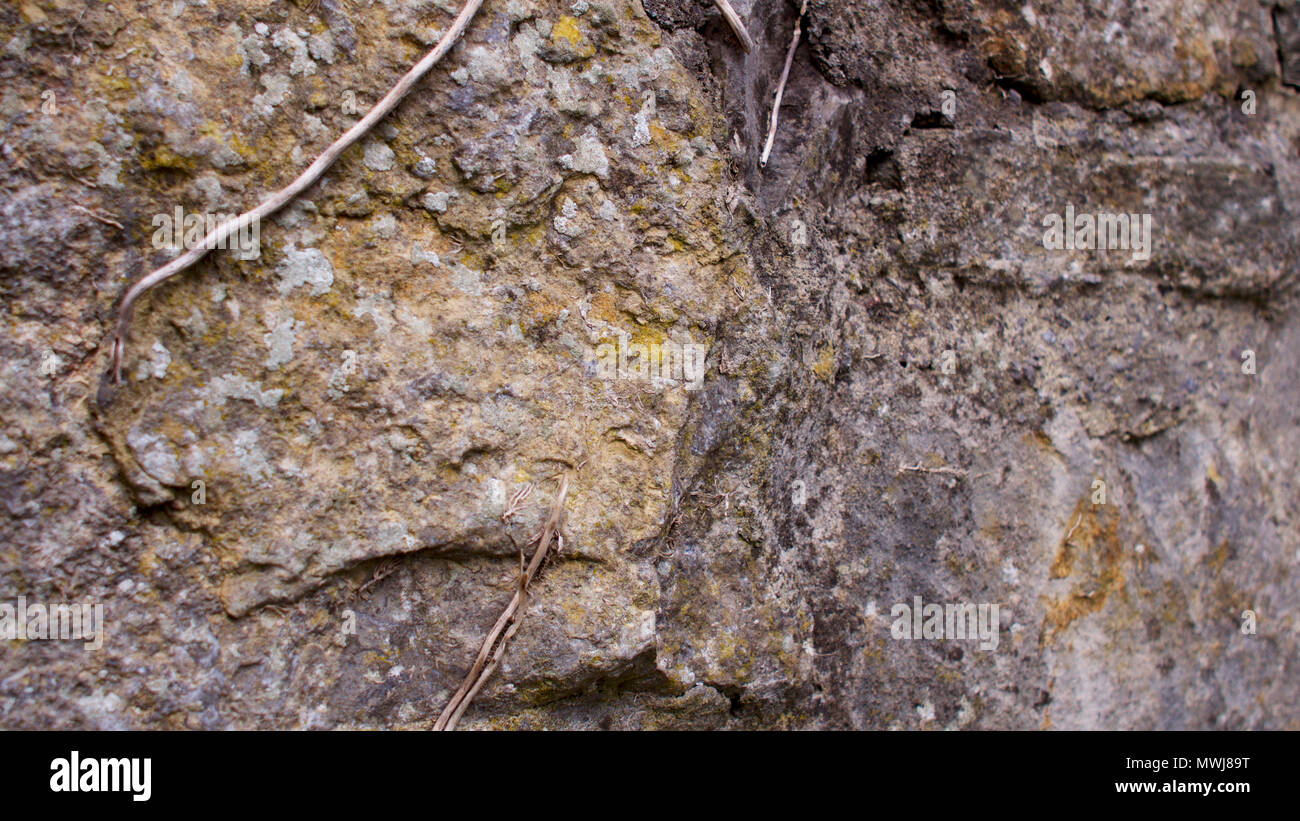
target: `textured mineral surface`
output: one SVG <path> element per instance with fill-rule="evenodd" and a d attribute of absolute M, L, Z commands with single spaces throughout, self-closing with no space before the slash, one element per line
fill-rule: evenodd
<path fill-rule="evenodd" d="M 562 546 L 533 587 L 502 664 L 465 714 L 462 728 L 1300 728 L 1300 222 L 1300 3 L 1293 0 L 1025 0 L 809 0 L 767 168 L 757 164 L 799 3 L 732 0 L 757 46 L 747 55 L 711 1 L 694 0 L 487 0 L 458 44 L 392 113 L 291 205 L 260 225 L 251 248 L 216 250 L 138 304 L 120 386 L 108 376 L 113 323 L 125 288 L 178 254 L 192 216 L 241 214 L 287 183 L 370 108 L 448 29 L 461 0 L 15 0 L 0 7 L 0 604 L 86 602 L 103 605 L 103 643 L 0 636 L 0 726 L 8 728 L 426 728 L 438 717 L 518 583 L 519 567 L 568 473 Z M 926 603 L 998 606 L 992 639 L 900 635 L 899 606 Z M 656 351 L 678 351 L 678 371 L 642 367 Z"/>

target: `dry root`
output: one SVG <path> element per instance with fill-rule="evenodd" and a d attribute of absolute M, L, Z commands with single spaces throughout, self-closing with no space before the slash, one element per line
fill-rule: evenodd
<path fill-rule="evenodd" d="M 441 731 L 453 730 L 464 712 L 483 685 L 495 671 L 504 655 L 508 641 L 519 629 L 527 599 L 528 588 L 552 550 L 552 546 L 561 544 L 560 531 L 570 478 L 567 472 L 561 475 L 559 488 L 549 516 L 536 540 L 538 546 L 527 566 L 523 566 L 523 553 L 520 554 L 521 565 L 518 586 L 511 600 L 486 637 L 470 671 L 435 723 L 433 729 Z"/>

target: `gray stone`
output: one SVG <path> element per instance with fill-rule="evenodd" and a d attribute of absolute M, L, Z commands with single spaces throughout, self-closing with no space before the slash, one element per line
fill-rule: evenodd
<path fill-rule="evenodd" d="M 1300 319 L 1295 299 L 1300 171 L 1294 3 L 1150 1 L 1111 21 L 1085 2 L 810 3 L 767 169 L 756 164 L 796 9 L 785 0 L 736 3 L 759 48 L 746 58 L 711 4 L 682 0 L 600 3 L 540 0 L 486 8 L 457 47 L 362 146 L 347 151 L 288 220 L 263 220 L 259 260 L 216 253 L 139 302 L 128 347 L 122 387 L 105 379 L 115 309 L 128 283 L 158 266 L 147 215 L 220 194 L 223 209 L 248 208 L 295 173 L 293 147 L 309 158 L 347 124 L 333 105 L 347 90 L 377 100 L 430 30 L 450 24 L 443 4 L 321 4 L 321 32 L 294 3 L 272 27 L 227 26 L 211 3 L 173 17 L 157 2 L 111 12 L 44 3 L 45 30 L 13 16 L 0 41 L 21 58 L 0 97 L 7 125 L 0 166 L 9 193 L 0 204 L 0 400 L 0 586 L 33 599 L 102 601 L 111 623 L 90 674 L 78 642 L 12 641 L 0 658 L 0 715 L 10 728 L 414 728 L 430 726 L 513 592 L 519 553 L 545 521 L 562 465 L 572 465 L 562 549 L 532 589 L 519 633 L 461 723 L 470 728 L 1296 728 L 1299 724 Z M 997 630 L 982 638 L 901 637 L 915 602 L 998 611 Z M 704 384 L 637 369 L 667 342 L 700 346 Z M 71 26 L 122 58 L 112 77 L 68 71 Z M 1104 225 L 1106 250 L 1053 244 L 1050 225 L 1070 214 Z M 71 102 L 43 115 L 37 102 L 54 77 Z M 193 48 L 193 59 L 130 39 L 138 31 Z"/>

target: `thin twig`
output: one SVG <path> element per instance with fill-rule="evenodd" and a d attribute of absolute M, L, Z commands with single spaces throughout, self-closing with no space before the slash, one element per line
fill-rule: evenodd
<path fill-rule="evenodd" d="M 517 631 L 522 621 L 522 613 L 527 597 L 528 586 L 532 582 L 550 551 L 551 543 L 557 537 L 563 515 L 570 477 L 567 472 L 561 476 L 559 488 L 550 514 L 538 538 L 538 547 L 527 567 L 521 569 L 518 586 L 513 597 L 486 637 L 470 671 L 435 723 L 433 729 L 441 731 L 453 730 L 464 712 L 483 685 L 497 668 L 504 654 L 508 641 Z"/>
<path fill-rule="evenodd" d="M 771 113 L 768 133 L 763 151 L 759 162 L 761 169 L 766 167 L 773 145 L 783 93 L 801 35 L 801 25 L 802 19 L 807 9 L 807 0 L 803 0 L 799 13 L 796 19 L 790 46 L 787 53 L 784 67 L 777 88 Z"/>
<path fill-rule="evenodd" d="M 110 218 L 106 217 L 80 205 L 72 204 L 72 208 L 88 215 L 99 222 L 117 227 L 119 229 L 124 230 L 124 226 L 120 223 Z"/>
<path fill-rule="evenodd" d="M 142 294 L 198 261 L 211 248 L 216 247 L 237 230 L 242 230 L 279 210 L 317 181 L 339 156 L 356 142 L 395 107 L 421 78 L 451 49 L 484 1 L 468 0 L 448 31 L 433 49 L 403 76 L 393 88 L 361 119 L 320 155 L 299 177 L 251 210 L 218 226 L 204 238 L 201 243 L 170 263 L 144 277 L 129 290 L 123 299 L 113 340 L 112 365 L 115 383 L 121 384 L 121 367 L 134 304 Z"/>
<path fill-rule="evenodd" d="M 355 594 L 364 599 L 369 588 L 377 584 L 398 569 L 398 563 L 391 558 L 380 563 L 374 570 L 370 579 L 359 587 Z"/>
<path fill-rule="evenodd" d="M 535 483 L 530 482 L 523 488 L 514 494 L 502 514 L 501 519 L 503 523 L 505 522 L 519 510 L 535 488 Z"/>
<path fill-rule="evenodd" d="M 961 478 L 968 478 L 968 471 L 950 467 L 928 468 L 923 466 L 919 460 L 916 465 L 909 465 L 901 462 L 898 471 L 899 475 L 905 472 L 918 472 L 949 475 Z M 980 478 L 987 475 L 990 472 L 982 472 L 970 478 Z"/>
<path fill-rule="evenodd" d="M 747 54 L 754 50 L 754 43 L 743 22 L 728 0 L 713 0 L 718 8 L 740 41 L 743 49 Z"/>

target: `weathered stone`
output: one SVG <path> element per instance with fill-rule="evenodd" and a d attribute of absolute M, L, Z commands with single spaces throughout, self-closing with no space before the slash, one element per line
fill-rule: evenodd
<path fill-rule="evenodd" d="M 0 347 L 0 599 L 99 600 L 109 621 L 102 651 L 51 641 L 11 642 L 0 661 L 0 712 L 5 727 L 429 727 L 516 585 L 519 557 L 546 518 L 560 468 L 573 468 L 562 550 L 532 589 L 522 628 L 462 724 L 506 728 L 943 727 L 1300 728 L 1296 619 L 1300 565 L 1300 322 L 1296 310 L 1300 121 L 1293 3 L 1152 1 L 1110 19 L 1085 3 L 810 1 L 768 168 L 757 165 L 797 3 L 735 0 L 758 49 L 746 56 L 711 4 L 687 0 L 488 0 L 460 42 L 389 118 L 262 231 L 256 259 L 218 251 L 138 304 L 121 387 L 105 378 L 116 305 L 129 282 L 171 258 L 151 245 L 154 214 L 252 207 L 363 115 L 449 23 L 459 4 L 439 2 L 99 5 L 33 1 L 1 8 L 0 292 L 7 307 Z M 999 605 L 997 644 L 894 638 L 894 605 L 923 602 Z M 1045 234 L 1063 215 L 1150 217 L 1145 248 L 1053 248 Z M 701 383 L 638 374 L 635 354 L 605 379 L 598 350 L 696 344 L 708 351 Z M 503 522 L 511 498 L 532 484 L 532 494 Z"/>

